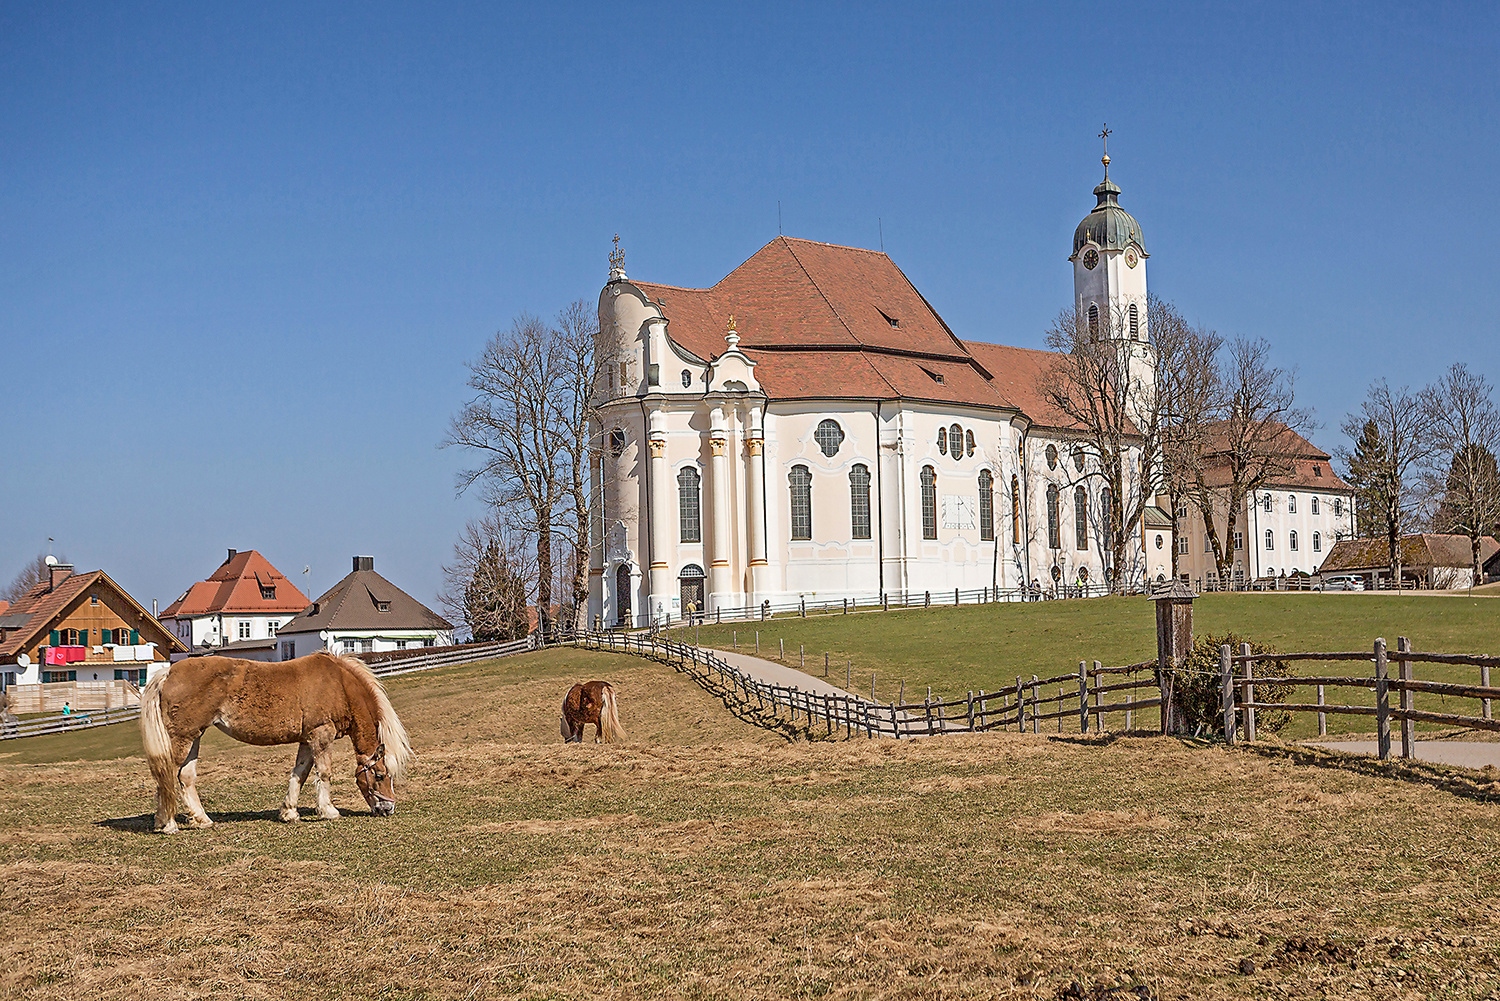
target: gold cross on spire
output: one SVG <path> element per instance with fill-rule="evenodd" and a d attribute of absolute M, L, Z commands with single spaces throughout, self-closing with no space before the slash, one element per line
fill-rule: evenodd
<path fill-rule="evenodd" d="M 623 269 L 624 255 L 624 251 L 619 247 L 620 239 L 618 233 L 614 235 L 613 242 L 614 248 L 611 253 L 609 258 L 611 271 Z"/>
<path fill-rule="evenodd" d="M 1105 172 L 1105 179 L 1108 180 L 1108 167 L 1110 160 L 1107 150 L 1108 138 L 1112 133 L 1106 122 L 1099 136 L 1104 142 L 1104 154 L 1101 161 L 1104 166 Z"/>

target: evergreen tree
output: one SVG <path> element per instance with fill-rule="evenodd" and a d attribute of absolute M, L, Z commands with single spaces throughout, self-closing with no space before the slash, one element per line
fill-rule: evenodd
<path fill-rule="evenodd" d="M 1357 529 L 1360 535 L 1366 535 L 1385 528 L 1384 505 L 1387 462 L 1383 442 L 1374 421 L 1367 420 L 1348 460 L 1348 480 L 1354 488 Z"/>

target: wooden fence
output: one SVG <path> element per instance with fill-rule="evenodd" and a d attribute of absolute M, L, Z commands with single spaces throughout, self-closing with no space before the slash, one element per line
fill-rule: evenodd
<path fill-rule="evenodd" d="M 1391 758 L 1391 720 L 1400 723 L 1402 758 L 1413 757 L 1414 723 L 1421 722 L 1500 732 L 1500 722 L 1493 718 L 1492 701 L 1500 698 L 1500 688 L 1490 687 L 1490 668 L 1500 664 L 1500 657 L 1417 652 L 1406 637 L 1399 637 L 1395 654 L 1388 651 L 1384 638 L 1376 638 L 1371 651 L 1303 653 L 1256 655 L 1243 643 L 1237 655 L 1227 644 L 1220 649 L 1220 680 L 1225 738 L 1232 744 L 1239 740 L 1241 723 L 1247 741 L 1256 741 L 1256 712 L 1272 710 L 1319 714 L 1319 735 L 1326 735 L 1327 714 L 1357 715 L 1375 717 L 1379 759 Z M 1294 662 L 1365 662 L 1373 665 L 1369 676 L 1256 676 L 1255 665 L 1266 660 L 1282 664 Z M 1479 685 L 1417 680 L 1412 665 L 1422 663 L 1476 667 Z M 1317 686 L 1317 703 L 1272 703 L 1256 701 L 1256 685 Z M 1477 701 L 1476 716 L 1415 709 L 1415 696 L 1422 693 Z M 1327 704 L 1327 688 L 1373 691 L 1374 705 Z M 1396 677 L 1390 677 L 1390 660 L 1397 662 Z M 1397 704 L 1392 706 L 1392 692 L 1397 695 Z"/>
<path fill-rule="evenodd" d="M 1040 733 L 1043 722 L 1056 722 L 1059 730 L 1075 719 L 1081 732 L 1103 729 L 1107 714 L 1126 713 L 1127 724 L 1134 710 L 1161 706 L 1153 661 L 1117 667 L 1080 662 L 1077 671 L 1046 678 L 1017 678 L 1015 685 L 989 692 L 968 692 L 964 698 L 940 701 L 882 703 L 848 693 L 834 694 L 767 682 L 743 672 L 712 651 L 650 633 L 583 632 L 561 641 L 585 648 L 633 654 L 668 664 L 690 675 L 706 689 L 750 713 L 752 719 L 768 728 L 786 723 L 829 735 L 901 738 L 1010 729 Z M 1054 685 L 1061 686 L 1057 695 L 1047 694 Z M 1134 697 L 1149 688 L 1149 698 Z"/>

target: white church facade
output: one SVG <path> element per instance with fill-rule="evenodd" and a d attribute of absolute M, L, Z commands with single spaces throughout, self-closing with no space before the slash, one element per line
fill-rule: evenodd
<path fill-rule="evenodd" d="M 710 289 L 691 289 L 629 279 L 618 251 L 599 301 L 599 417 L 590 615 L 609 625 L 640 625 L 697 612 L 797 601 L 878 600 L 881 594 L 1054 588 L 1101 583 L 1115 573 L 1104 531 L 1110 499 L 1075 426 L 1049 405 L 1040 387 L 1057 354 L 959 338 L 885 253 L 778 236 Z M 1105 174 L 1094 210 L 1076 227 L 1071 256 L 1079 315 L 1122 318 L 1104 329 L 1151 370 L 1153 356 L 1147 322 L 1146 249 L 1139 224 L 1117 204 L 1118 189 Z M 1171 574 L 1171 528 L 1149 516 L 1130 527 L 1124 578 L 1134 586 Z"/>

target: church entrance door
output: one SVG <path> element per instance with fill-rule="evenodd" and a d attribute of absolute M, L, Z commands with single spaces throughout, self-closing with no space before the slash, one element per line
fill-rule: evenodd
<path fill-rule="evenodd" d="M 691 621 L 695 617 L 701 617 L 705 611 L 705 573 L 699 565 L 689 564 L 682 571 L 679 578 L 681 608 L 684 621 Z"/>
<path fill-rule="evenodd" d="M 622 627 L 631 625 L 631 575 L 629 565 L 621 564 L 618 568 L 616 574 L 616 598 L 617 616 L 616 625 Z"/>

